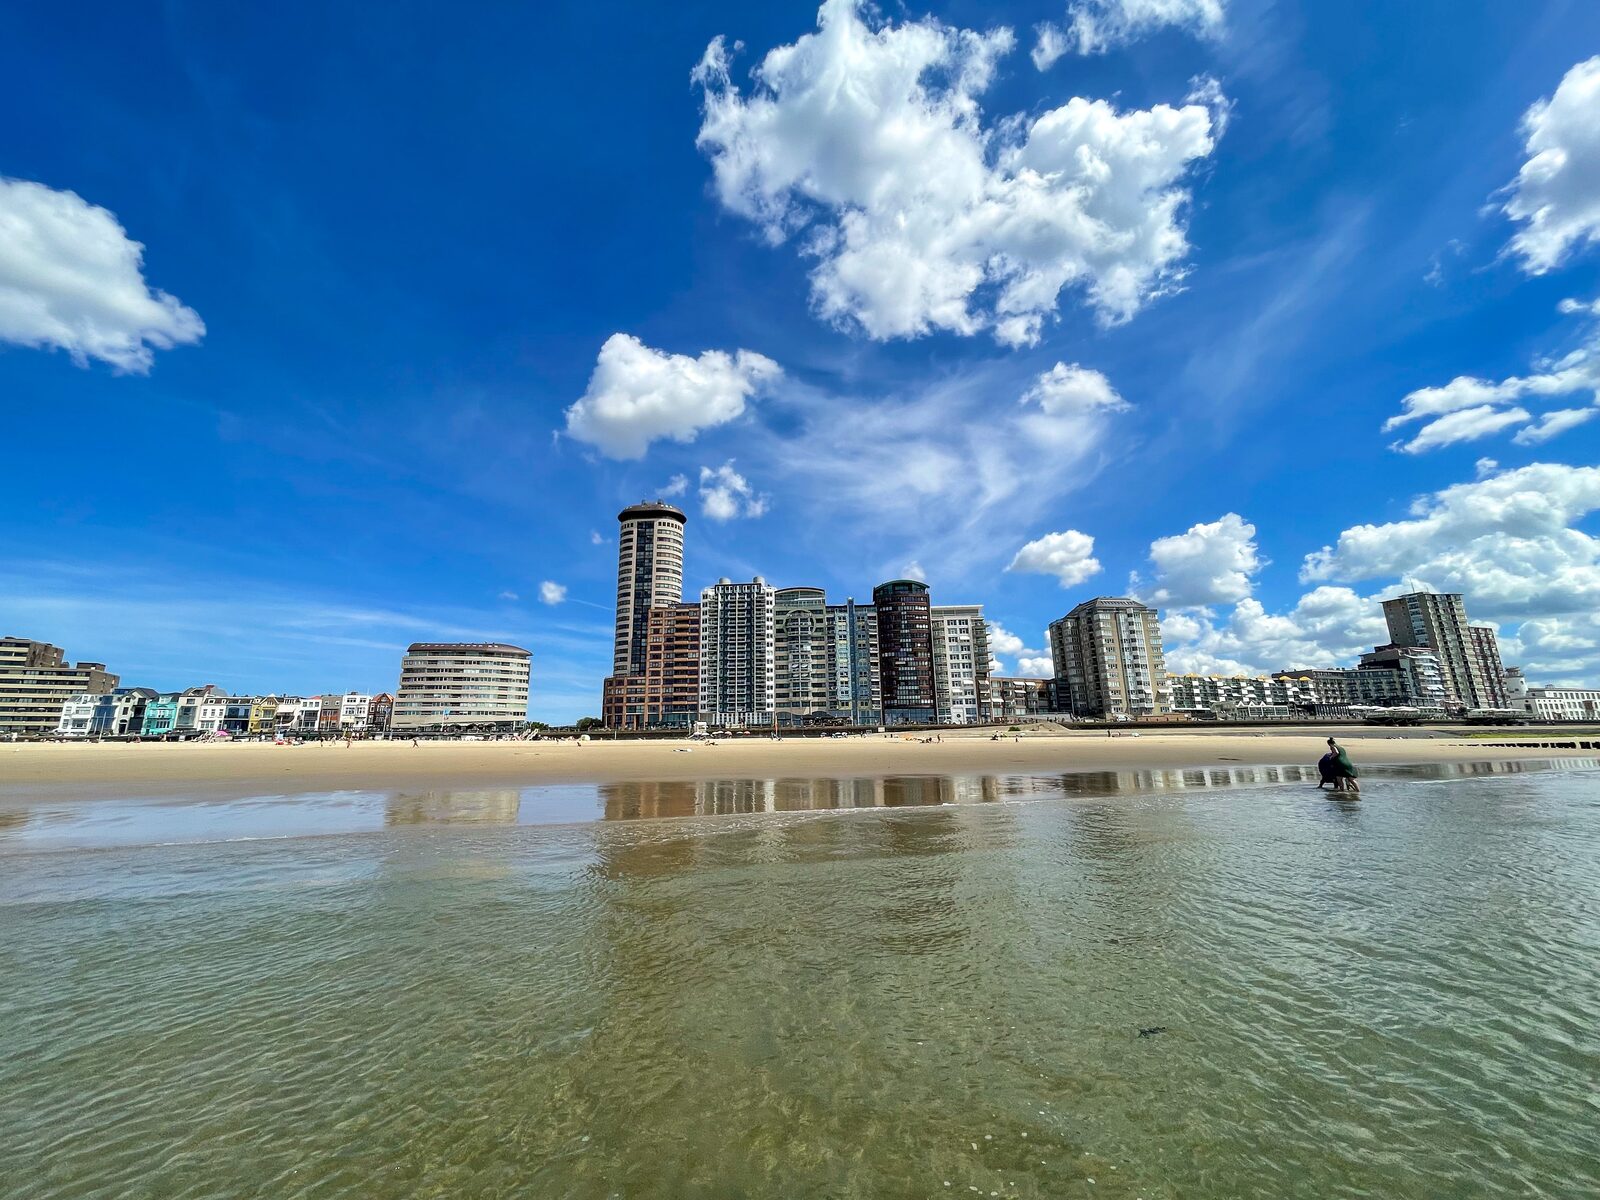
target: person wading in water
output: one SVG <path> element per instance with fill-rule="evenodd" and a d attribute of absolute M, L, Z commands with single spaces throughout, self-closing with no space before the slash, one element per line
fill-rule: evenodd
<path fill-rule="evenodd" d="M 1331 777 L 1335 791 L 1359 793 L 1360 789 L 1357 779 L 1357 771 L 1345 750 L 1337 744 L 1334 738 L 1330 737 L 1327 742 L 1329 748 L 1328 753 L 1318 764 L 1324 783 Z"/>

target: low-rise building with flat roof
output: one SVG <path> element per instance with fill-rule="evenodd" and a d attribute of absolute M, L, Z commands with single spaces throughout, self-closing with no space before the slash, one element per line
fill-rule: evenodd
<path fill-rule="evenodd" d="M 119 684 L 118 676 L 107 671 L 104 664 L 91 662 L 68 663 L 62 649 L 47 643 L 16 637 L 0 638 L 0 736 L 41 736 L 56 732 L 65 703 L 74 696 L 111 694 Z"/>

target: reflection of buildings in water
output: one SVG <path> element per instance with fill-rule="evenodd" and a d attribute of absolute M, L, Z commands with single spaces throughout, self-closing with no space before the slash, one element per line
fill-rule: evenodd
<path fill-rule="evenodd" d="M 697 795 L 700 785 L 692 782 L 664 782 L 645 781 L 600 784 L 599 791 L 605 820 L 611 821 L 692 816 L 697 813 Z"/>
<path fill-rule="evenodd" d="M 846 778 L 723 779 L 694 782 L 633 782 L 604 784 L 598 787 L 606 820 L 793 812 L 991 802 L 1000 798 L 1001 788 L 996 777 L 930 777 Z"/>
<path fill-rule="evenodd" d="M 776 780 L 739 779 L 706 781 L 696 784 L 696 815 L 736 815 L 776 811 Z"/>
<path fill-rule="evenodd" d="M 390 794 L 385 803 L 385 823 L 389 825 L 466 823 L 473 824 L 517 824 L 522 793 L 518 788 L 469 791 L 450 790 Z"/>
<path fill-rule="evenodd" d="M 877 806 L 875 781 L 870 779 L 792 778 L 778 780 L 775 784 L 775 803 L 778 811 L 810 811 L 867 808 Z"/>
<path fill-rule="evenodd" d="M 1132 792 L 1150 792 L 1229 788 L 1251 785 L 1315 782 L 1318 777 L 1316 768 L 1308 766 L 1248 766 L 1244 767 L 1193 769 L 1159 769 L 1079 772 L 1053 777 L 1050 782 L 1068 796 L 1103 796 Z"/>
<path fill-rule="evenodd" d="M 880 803 L 889 807 L 927 805 L 976 804 L 996 801 L 1001 795 L 998 780 L 993 776 L 953 776 L 949 777 L 900 777 L 881 780 Z"/>

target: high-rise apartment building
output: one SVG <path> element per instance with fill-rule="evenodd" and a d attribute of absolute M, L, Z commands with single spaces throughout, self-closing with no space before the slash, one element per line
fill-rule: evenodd
<path fill-rule="evenodd" d="M 646 679 L 653 611 L 682 605 L 685 512 L 660 500 L 631 505 L 619 512 L 617 595 L 614 640 L 613 673 L 603 682 L 602 721 L 607 727 L 637 729 L 653 723 L 646 710 L 659 715 L 667 704 L 662 687 L 679 688 L 682 680 L 668 681 L 658 675 L 653 695 Z M 687 618 L 681 613 L 664 627 L 657 622 L 657 637 L 664 637 L 669 627 L 676 630 Z M 676 711 L 681 701 L 673 700 L 672 705 Z M 692 686 L 698 691 L 698 674 Z"/>
<path fill-rule="evenodd" d="M 862 725 L 878 725 L 882 720 L 882 699 L 877 611 L 870 605 L 857 605 L 851 598 L 845 604 L 828 606 L 829 632 L 829 659 L 832 678 L 833 710 L 839 720 Z"/>
<path fill-rule="evenodd" d="M 611 676 L 604 681 L 601 719 L 606 728 L 635 730 L 640 729 L 691 729 L 697 717 L 699 700 L 700 606 L 696 603 L 681 603 L 649 608 L 646 623 L 646 655 L 642 674 Z"/>
<path fill-rule="evenodd" d="M 772 725 L 776 711 L 775 590 L 758 576 L 749 584 L 736 584 L 725 578 L 701 592 L 700 627 L 699 711 L 703 720 L 728 728 Z"/>
<path fill-rule="evenodd" d="M 992 699 L 990 687 L 990 654 L 986 624 L 981 605 L 930 606 L 930 618 L 937 721 L 941 724 L 975 724 L 988 719 Z"/>
<path fill-rule="evenodd" d="M 902 579 L 879 584 L 873 591 L 873 605 L 877 615 L 880 685 L 882 700 L 882 719 L 885 724 L 933 724 L 937 718 L 937 700 L 934 683 L 931 607 L 927 585 L 919 581 Z"/>
<path fill-rule="evenodd" d="M 1505 668 L 1500 654 L 1496 629 L 1491 626 L 1473 625 L 1468 627 L 1469 643 L 1484 681 L 1484 688 L 1481 707 L 1499 709 L 1511 707 L 1505 682 Z"/>
<path fill-rule="evenodd" d="M 1083 602 L 1048 627 L 1058 692 L 1066 697 L 1073 715 L 1094 718 L 1130 718 L 1167 712 L 1165 663 L 1157 611 L 1129 598 L 1102 597 Z"/>
<path fill-rule="evenodd" d="M 646 657 L 648 613 L 651 608 L 682 603 L 683 584 L 683 555 L 686 515 L 682 510 L 658 500 L 629 506 L 619 513 L 618 571 L 613 675 L 643 674 Z"/>
<path fill-rule="evenodd" d="M 402 664 L 399 689 L 393 706 L 392 727 L 396 732 L 435 727 L 521 724 L 527 721 L 531 656 L 528 650 L 511 645 L 487 643 L 417 643 L 410 646 Z M 330 721 L 336 730 L 343 705 L 343 696 L 324 697 L 318 726 Z"/>
<path fill-rule="evenodd" d="M 0 638 L 0 736 L 49 734 L 56 732 L 65 703 L 76 696 L 109 694 L 116 689 L 120 680 L 100 663 L 82 662 L 74 665 L 66 661 L 63 649 L 50 644 L 16 637 Z"/>
<path fill-rule="evenodd" d="M 698 712 L 700 657 L 700 606 L 692 602 L 652 608 L 647 619 L 647 651 L 643 700 L 643 724 L 647 727 L 692 728 Z"/>
<path fill-rule="evenodd" d="M 1494 695 L 1472 638 L 1462 594 L 1416 592 L 1383 601 L 1383 609 L 1392 645 L 1404 647 L 1420 647 L 1434 650 L 1438 657 L 1448 707 L 1468 709 L 1494 707 L 1490 702 Z"/>
<path fill-rule="evenodd" d="M 780 725 L 799 725 L 814 717 L 831 718 L 835 700 L 832 626 L 823 589 L 812 587 L 778 588 L 775 593 L 775 706 Z"/>

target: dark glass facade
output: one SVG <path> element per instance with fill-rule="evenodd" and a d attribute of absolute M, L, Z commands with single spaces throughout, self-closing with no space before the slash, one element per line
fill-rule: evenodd
<path fill-rule="evenodd" d="M 894 580 L 877 586 L 873 593 L 873 603 L 877 616 L 879 662 L 884 723 L 889 724 L 934 723 L 936 715 L 930 594 L 926 585 L 916 580 Z"/>

